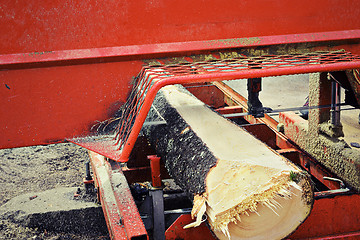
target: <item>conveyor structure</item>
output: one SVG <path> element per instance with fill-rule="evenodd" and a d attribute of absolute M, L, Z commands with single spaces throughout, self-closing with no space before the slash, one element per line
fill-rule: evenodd
<path fill-rule="evenodd" d="M 302 1 L 297 3 L 280 1 L 206 1 L 142 1 L 102 2 L 93 0 L 86 3 L 78 1 L 26 2 L 19 4 L 10 1 L 1 3 L 0 56 L 0 98 L 2 102 L 0 124 L 1 129 L 0 148 L 10 148 L 70 141 L 88 149 L 94 178 L 111 239 L 216 239 L 205 221 L 197 228 L 182 228 L 193 221 L 190 216 L 191 202 L 180 189 L 162 189 L 162 182 L 170 178 L 157 154 L 140 133 L 144 124 L 166 124 L 160 115 L 158 121 L 145 122 L 157 92 L 164 86 L 180 84 L 215 111 L 233 121 L 277 152 L 310 173 L 316 190 L 314 204 L 310 216 L 286 239 L 360 239 L 360 152 L 358 148 L 360 139 L 348 141 L 346 128 L 342 123 L 341 110 L 345 108 L 358 109 L 360 104 L 360 20 L 360 2 L 355 0 L 343 1 Z M 227 80 L 248 81 L 257 79 L 257 87 L 261 87 L 261 77 L 309 74 L 309 107 L 279 110 L 262 108 L 252 109 L 256 104 L 253 97 L 242 96 L 223 81 Z M 308 111 L 307 120 L 294 112 L 299 109 Z M 341 102 L 340 88 L 345 89 L 345 102 Z M 358 118 L 351 131 L 360 131 Z M 272 112 L 279 112 L 277 120 L 270 116 Z M 260 91 L 249 88 L 249 95 Z M 85 184 L 93 184 L 88 175 Z"/>

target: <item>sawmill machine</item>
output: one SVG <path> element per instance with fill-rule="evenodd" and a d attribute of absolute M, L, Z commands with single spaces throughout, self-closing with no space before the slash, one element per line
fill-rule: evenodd
<path fill-rule="evenodd" d="M 88 175 L 85 180 L 86 186 L 95 185 L 101 203 L 111 239 L 215 239 L 220 236 L 214 233 L 205 214 L 198 227 L 184 228 L 195 220 L 191 218 L 192 200 L 183 189 L 173 185 L 163 159 L 165 154 L 160 154 L 143 132 L 145 126 L 160 126 L 168 124 L 161 114 L 150 120 L 148 115 L 159 92 L 167 86 L 180 85 L 217 114 L 236 124 L 267 146 L 273 153 L 289 160 L 311 178 L 314 191 L 311 211 L 304 222 L 285 239 L 360 239 L 360 137 L 359 113 L 360 95 L 360 2 L 355 0 L 281 1 L 246 0 L 242 1 L 142 1 L 79 1 L 73 0 L 42 2 L 31 0 L 27 1 L 1 1 L 0 6 L 0 79 L 1 119 L 0 149 L 60 143 L 70 141 L 89 150 L 93 179 Z M 308 104 L 289 109 L 265 109 L 266 103 L 259 100 L 262 78 L 298 74 L 309 74 Z M 248 85 L 247 94 L 243 96 L 229 86 L 227 80 L 245 81 Z M 356 112 L 351 120 L 342 119 L 340 114 L 346 108 Z M 301 109 L 306 117 L 296 114 Z M 345 98 L 340 95 L 345 90 Z"/>

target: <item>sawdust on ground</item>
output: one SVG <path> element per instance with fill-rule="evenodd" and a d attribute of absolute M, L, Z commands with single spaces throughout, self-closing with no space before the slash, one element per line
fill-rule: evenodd
<path fill-rule="evenodd" d="M 14 197 L 25 193 L 34 192 L 38 192 L 59 187 L 81 187 L 83 178 L 85 174 L 85 163 L 88 159 L 87 150 L 70 143 L 63 143 L 54 145 L 42 146 L 38 146 L 0 150 L 0 192 L 0 205 L 2 205 Z M 6 218 L 0 221 L 0 239 L 24 239 L 49 240 L 72 239 L 77 240 L 104 239 L 108 239 L 108 236 L 98 235 L 89 235 L 85 233 L 74 234 L 59 232 L 49 232 L 45 230 L 40 230 L 28 228 L 15 223 Z"/>

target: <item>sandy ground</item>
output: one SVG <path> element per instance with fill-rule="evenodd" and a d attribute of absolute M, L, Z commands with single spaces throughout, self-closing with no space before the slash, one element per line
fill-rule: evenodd
<path fill-rule="evenodd" d="M 88 158 L 86 150 L 71 143 L 52 145 L 0 150 L 0 188 L 1 192 L 0 199 L 0 206 L 14 197 L 25 193 L 34 192 L 39 192 L 59 187 L 82 187 L 82 180 L 84 176 L 85 167 L 84 165 Z M 100 235 L 90 235 L 82 233 L 77 234 L 73 234 L 57 232 L 49 232 L 45 230 L 40 231 L 36 229 L 27 228 L 7 220 L 0 220 L 0 239 L 34 239 L 38 240 L 45 239 L 49 239 L 53 240 L 58 239 L 80 239 L 108 239 L 108 236 Z"/>

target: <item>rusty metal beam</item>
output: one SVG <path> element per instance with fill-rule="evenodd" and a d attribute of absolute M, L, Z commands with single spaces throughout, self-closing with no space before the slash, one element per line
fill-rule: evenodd
<path fill-rule="evenodd" d="M 113 166 L 106 160 L 104 156 L 89 151 L 90 160 L 95 177 L 95 181 L 98 191 L 104 214 L 106 220 L 110 235 L 113 240 L 142 239 L 148 239 L 146 230 L 132 196 L 125 177 L 122 172 L 120 166 L 117 165 Z"/>

